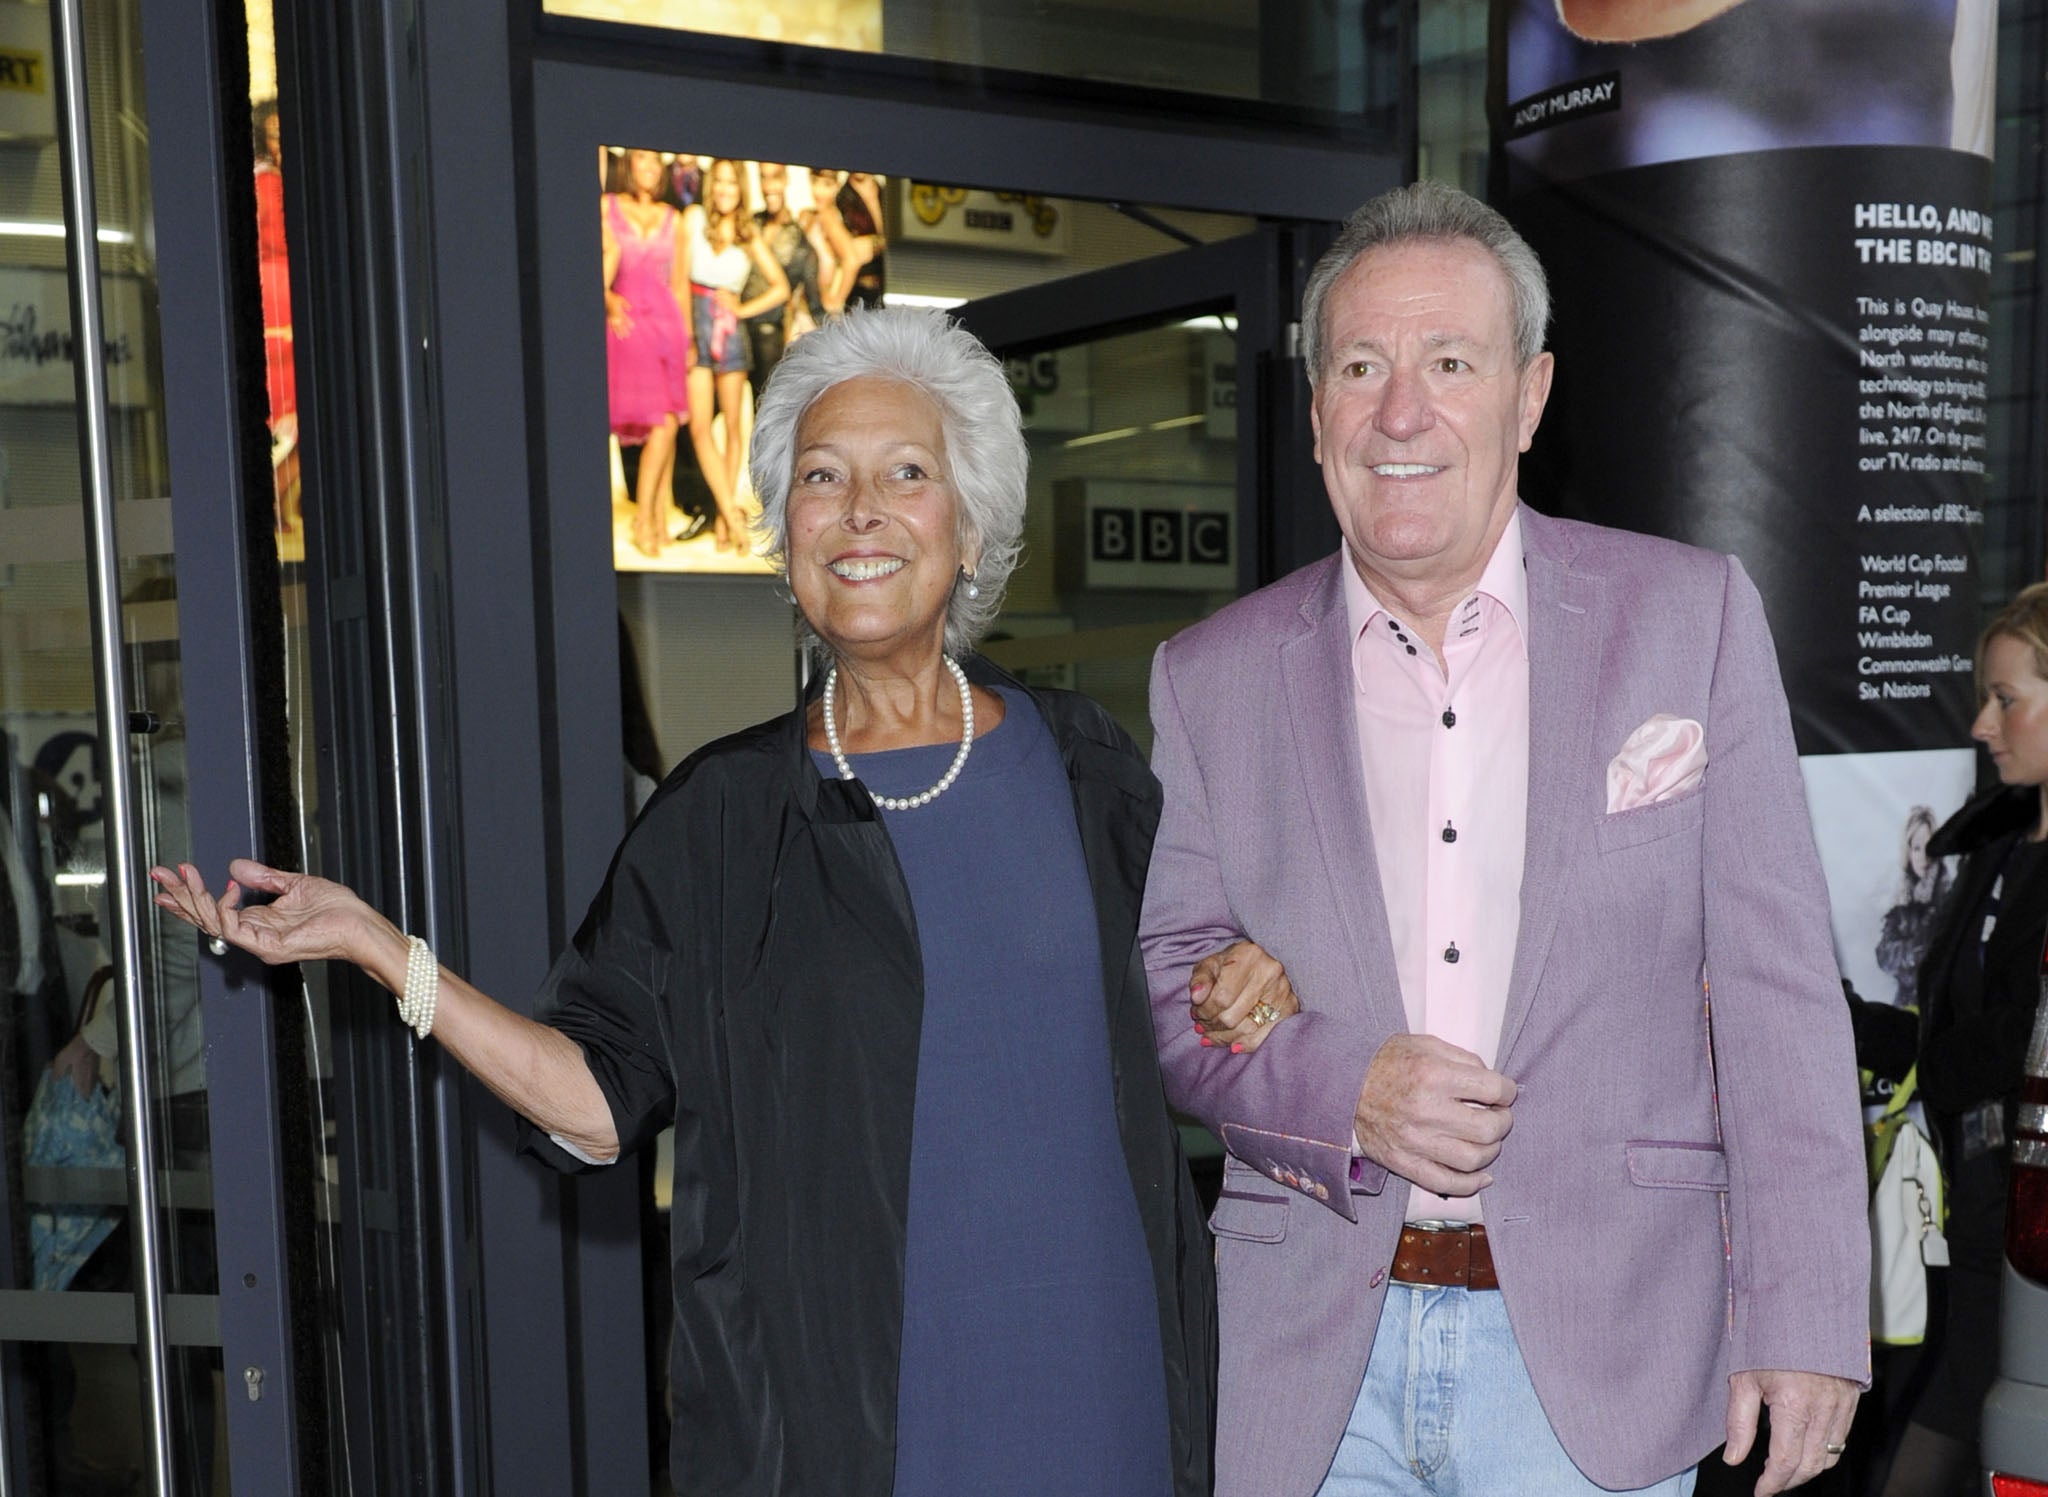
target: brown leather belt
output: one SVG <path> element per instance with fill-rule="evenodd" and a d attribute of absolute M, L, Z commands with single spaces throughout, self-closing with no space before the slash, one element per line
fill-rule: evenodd
<path fill-rule="evenodd" d="M 1475 1290 L 1494 1290 L 1499 1288 L 1484 1224 L 1404 1224 L 1390 1278 L 1396 1282 L 1443 1287 L 1463 1287 Z"/>

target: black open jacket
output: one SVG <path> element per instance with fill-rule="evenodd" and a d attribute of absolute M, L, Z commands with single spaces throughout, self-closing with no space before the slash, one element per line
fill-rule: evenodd
<path fill-rule="evenodd" d="M 2010 1137 L 2040 988 L 2044 933 L 2048 933 L 2048 875 L 2021 881 L 2003 891 L 1991 940 L 1977 953 L 1985 901 L 2015 844 L 2039 819 L 2042 804 L 2036 787 L 1999 788 L 1973 800 L 1941 827 L 1927 845 L 1930 857 L 1961 856 L 1961 867 L 1938 911 L 1918 976 L 1919 1016 L 1871 1002 L 1855 1004 L 1859 1063 L 1895 1081 L 1917 1063 L 1919 1094 L 1926 1106 L 1949 1180 L 1947 1236 L 1955 1265 L 1993 1271 L 2000 1260 L 2007 1179 L 2007 1150 L 2000 1146 L 1972 1157 L 1963 1150 L 1960 1119 L 1983 1102 L 2002 1103 L 2006 1136 Z"/>
<path fill-rule="evenodd" d="M 886 1497 L 892 1486 L 912 1123 L 923 999 L 923 966 L 909 895 L 889 836 L 866 789 L 816 772 L 800 710 L 706 746 L 669 775 L 619 849 L 602 891 L 541 993 L 545 1018 L 581 1044 L 628 1151 L 673 1122 L 676 1132 L 671 1239 L 674 1293 L 672 1477 L 678 1497 L 821 1493 Z M 1211 1245 L 1163 1094 L 1136 929 L 1161 792 L 1133 743 L 1101 706 L 1070 692 L 1031 691 L 1066 764 L 1098 920 L 1116 1116 L 1156 1282 L 1177 1497 L 1210 1491 L 1216 1329 Z M 525 1146 L 562 1170 L 584 1167 L 529 1127 Z M 985 661 L 968 659 L 969 676 L 983 684 L 1012 681 Z"/>

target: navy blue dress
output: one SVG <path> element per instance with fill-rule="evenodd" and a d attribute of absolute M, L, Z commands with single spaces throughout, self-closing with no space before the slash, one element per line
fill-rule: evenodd
<path fill-rule="evenodd" d="M 924 966 L 925 995 L 913 1121 L 894 1497 L 1132 1497 L 1171 1491 L 1168 1427 L 1156 1293 L 1114 1111 L 1097 924 L 1066 774 L 1054 740 L 1028 697 L 1005 689 L 1006 720 L 976 743 L 959 781 L 922 809 L 883 813 L 910 891 Z M 945 771 L 955 744 L 851 756 L 852 767 L 871 792 L 898 797 L 923 791 Z M 816 754 L 822 774 L 837 776 L 829 756 Z"/>

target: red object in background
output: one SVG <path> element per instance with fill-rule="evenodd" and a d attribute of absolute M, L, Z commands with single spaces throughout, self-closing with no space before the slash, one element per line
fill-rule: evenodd
<path fill-rule="evenodd" d="M 2048 1483 L 1991 1472 L 1990 1478 L 1994 1497 L 2048 1497 Z"/>
<path fill-rule="evenodd" d="M 260 160 L 255 171 L 260 281 L 266 349 L 266 376 L 270 410 L 270 423 L 274 428 L 283 417 L 297 413 L 282 179 L 277 167 Z"/>

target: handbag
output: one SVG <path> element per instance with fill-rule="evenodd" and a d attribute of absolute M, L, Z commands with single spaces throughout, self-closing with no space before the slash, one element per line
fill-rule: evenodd
<path fill-rule="evenodd" d="M 1927 1268 L 1948 1264 L 1948 1250 L 1942 1228 L 1945 1216 L 1942 1174 L 1930 1140 L 1906 1109 L 1916 1086 L 1917 1074 L 1909 1073 L 1872 1129 L 1873 1165 L 1881 1165 L 1870 1203 L 1872 1259 L 1871 1293 L 1871 1335 L 1873 1342 L 1915 1346 L 1925 1339 L 1928 1315 Z"/>

